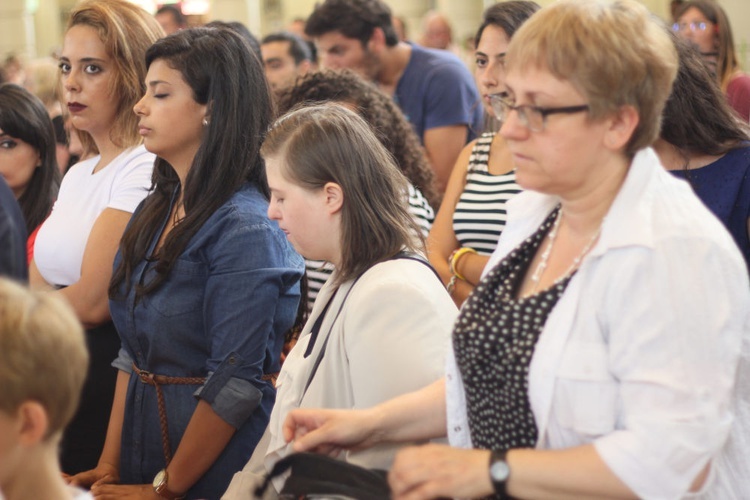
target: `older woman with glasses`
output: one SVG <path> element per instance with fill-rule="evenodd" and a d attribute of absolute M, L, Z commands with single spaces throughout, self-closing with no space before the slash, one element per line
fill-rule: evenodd
<path fill-rule="evenodd" d="M 512 154 L 518 183 L 526 190 L 509 202 L 508 224 L 481 282 L 463 307 L 455 326 L 445 379 L 424 389 L 360 412 L 293 411 L 286 421 L 286 435 L 298 450 L 330 451 L 366 447 L 378 443 L 449 436 L 450 444 L 406 448 L 397 456 L 388 478 L 395 498 L 475 497 L 520 498 L 679 498 L 696 491 L 708 498 L 749 498 L 747 446 L 734 440 L 748 435 L 748 418 L 732 419 L 732 411 L 748 403 L 735 387 L 738 366 L 747 371 L 750 346 L 750 292 L 744 262 L 731 237 L 685 183 L 668 174 L 649 145 L 658 137 L 661 114 L 677 70 L 675 49 L 667 33 L 642 5 L 632 0 L 561 0 L 535 14 L 513 37 L 506 58 L 508 98 L 496 101 L 504 124 L 501 132 Z"/>
<path fill-rule="evenodd" d="M 729 104 L 746 123 L 750 118 L 750 76 L 740 70 L 740 60 L 735 49 L 732 31 L 727 14 L 715 0 L 692 0 L 683 3 L 676 12 L 673 29 L 678 35 L 692 43 L 699 51 L 727 97 Z"/>

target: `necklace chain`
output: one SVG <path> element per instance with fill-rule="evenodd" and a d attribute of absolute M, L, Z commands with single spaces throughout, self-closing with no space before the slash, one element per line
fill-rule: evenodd
<path fill-rule="evenodd" d="M 531 277 L 532 285 L 532 289 L 529 295 L 537 293 L 542 276 L 546 270 L 551 252 L 555 242 L 562 217 L 562 207 L 558 212 L 552 227 L 547 237 L 548 243 L 542 254 L 539 262 Z M 578 268 L 583 258 L 588 253 L 599 236 L 601 232 L 601 223 L 582 250 L 565 272 L 559 278 L 555 280 L 555 284 L 568 276 Z"/>

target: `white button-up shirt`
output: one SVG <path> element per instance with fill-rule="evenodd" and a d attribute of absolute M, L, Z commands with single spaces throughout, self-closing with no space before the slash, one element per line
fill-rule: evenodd
<path fill-rule="evenodd" d="M 599 240 L 585 259 L 548 318 L 535 349 L 529 372 L 529 398 L 538 429 L 538 448 L 557 449 L 592 443 L 607 466 L 641 498 L 679 498 L 685 496 L 694 478 L 714 458 L 710 480 L 704 488 L 714 498 L 750 498 L 750 446 L 724 446 L 731 429 L 733 438 L 750 441 L 748 416 L 733 425 L 732 411 L 750 414 L 746 387 L 740 401 L 735 381 L 744 336 L 746 364 L 750 331 L 750 287 L 743 258 L 725 229 L 692 192 L 688 184 L 665 172 L 651 148 L 637 153 L 625 181 L 604 220 Z M 509 202 L 507 226 L 484 272 L 488 271 L 538 228 L 559 200 L 554 197 L 526 191 Z M 452 351 L 447 360 L 448 430 L 452 445 L 471 447 L 463 386 Z"/>

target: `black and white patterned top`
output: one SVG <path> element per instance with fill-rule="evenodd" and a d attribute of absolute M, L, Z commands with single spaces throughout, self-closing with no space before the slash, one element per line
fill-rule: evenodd
<path fill-rule="evenodd" d="M 528 398 L 528 371 L 537 340 L 551 311 L 564 291 L 572 275 L 567 276 L 548 289 L 529 297 L 518 299 L 516 295 L 535 253 L 543 243 L 557 215 L 558 207 L 546 219 L 539 229 L 506 257 L 481 281 L 462 309 L 454 329 L 453 341 L 457 364 L 466 390 L 467 411 L 472 442 L 475 448 L 500 450 L 535 447 L 537 440 L 537 428 Z"/>
<path fill-rule="evenodd" d="M 496 133 L 485 133 L 477 141 L 472 150 L 467 169 L 466 182 L 455 208 L 453 216 L 453 229 L 457 240 L 461 246 L 473 248 L 481 255 L 491 255 L 505 226 L 506 220 L 506 202 L 522 190 L 516 182 L 515 170 L 499 175 L 494 175 L 489 172 L 488 163 L 492 141 Z"/>

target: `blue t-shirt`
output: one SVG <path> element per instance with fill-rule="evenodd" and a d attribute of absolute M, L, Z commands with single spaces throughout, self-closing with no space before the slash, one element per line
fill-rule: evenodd
<path fill-rule="evenodd" d="M 721 221 L 727 228 L 738 245 L 750 269 L 750 239 L 748 235 L 748 220 L 750 216 L 750 146 L 745 146 L 731 151 L 713 163 L 697 169 L 671 171 L 675 176 L 688 180 L 698 196 L 703 202 Z"/>
<path fill-rule="evenodd" d="M 27 281 L 27 269 L 26 244 L 27 232 L 25 222 L 19 206 L 12 192 L 2 177 L 0 177 L 0 275 L 18 280 Z"/>
<path fill-rule="evenodd" d="M 234 473 L 245 465 L 266 428 L 275 399 L 275 388 L 263 375 L 278 372 L 284 334 L 294 323 L 300 298 L 299 283 L 305 265 L 276 223 L 267 218 L 268 203 L 256 188 L 248 184 L 212 214 L 189 241 L 162 285 L 136 302 L 134 289 L 130 289 L 124 297 L 110 300 L 111 315 L 122 341 L 120 354 L 113 366 L 130 373 L 132 363 L 154 374 L 178 377 L 209 377 L 202 385 L 162 385 L 172 454 L 176 450 L 200 398 L 208 403 L 219 416 L 237 430 L 219 457 L 187 494 L 188 498 L 218 499 L 226 489 Z M 131 372 L 126 398 L 121 451 L 121 479 L 124 484 L 149 484 L 158 471 L 165 467 L 156 390 Z M 133 269 L 133 282 L 148 283 L 154 276 L 154 261 L 144 260 Z M 156 235 L 148 252 L 152 255 L 157 239 Z M 122 258 L 118 251 L 115 267 Z"/>
<path fill-rule="evenodd" d="M 459 58 L 450 52 L 425 48 L 412 44 L 412 53 L 408 64 L 397 85 L 394 98 L 409 121 L 422 142 L 425 131 L 433 128 L 463 124 L 469 127 L 467 142 L 474 139 L 481 129 L 483 113 L 479 95 L 470 72 Z"/>

